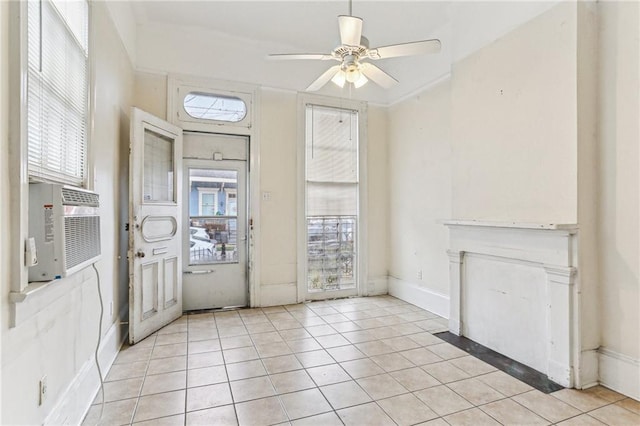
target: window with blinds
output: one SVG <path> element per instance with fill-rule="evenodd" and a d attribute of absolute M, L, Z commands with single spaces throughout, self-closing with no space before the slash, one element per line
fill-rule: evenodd
<path fill-rule="evenodd" d="M 89 6 L 86 0 L 43 0 L 28 2 L 27 15 L 28 70 L 27 75 L 27 120 L 28 166 L 30 178 L 80 186 L 84 183 L 86 169 L 88 122 L 88 32 Z"/>
<path fill-rule="evenodd" d="M 307 279 L 309 291 L 322 291 L 352 288 L 356 287 L 356 236 L 358 213 L 359 172 L 358 167 L 358 112 L 353 110 L 340 109 L 308 104 L 306 108 L 306 133 L 305 137 L 306 151 L 305 166 L 306 194 L 307 248 Z"/>

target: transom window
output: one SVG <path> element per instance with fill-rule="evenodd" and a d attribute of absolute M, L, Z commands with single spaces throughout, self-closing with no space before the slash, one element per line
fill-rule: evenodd
<path fill-rule="evenodd" d="M 235 97 L 217 95 L 199 92 L 190 92 L 183 98 L 183 106 L 188 115 L 197 119 L 221 121 L 236 123 L 242 121 L 245 117 L 247 113 L 247 107 L 245 103 L 242 99 Z"/>

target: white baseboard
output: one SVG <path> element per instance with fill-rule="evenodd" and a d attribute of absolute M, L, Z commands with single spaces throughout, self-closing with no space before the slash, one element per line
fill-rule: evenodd
<path fill-rule="evenodd" d="M 449 296 L 435 292 L 417 284 L 392 277 L 388 278 L 388 293 L 393 296 L 436 314 L 444 318 L 449 318 Z"/>
<path fill-rule="evenodd" d="M 640 360 L 615 352 L 603 347 L 598 350 L 599 360 L 599 380 L 602 385 L 615 391 L 640 401 Z"/>
<path fill-rule="evenodd" d="M 293 304 L 297 303 L 297 283 L 286 283 L 284 284 L 273 284 L 260 286 L 260 296 L 259 298 L 261 307 L 265 307 L 282 305 Z"/>
<path fill-rule="evenodd" d="M 599 355 L 596 349 L 586 350 L 581 352 L 580 367 L 575 376 L 575 388 L 584 389 L 599 385 L 598 371 Z"/>
<path fill-rule="evenodd" d="M 44 421 L 44 425 L 81 424 L 100 388 L 97 369 L 93 355 L 83 365 L 73 380 L 63 393 L 54 407 Z M 126 337 L 126 333 L 120 333 L 120 322 L 116 320 L 102 339 L 98 355 L 102 372 L 106 375 L 114 361 L 123 342 Z"/>

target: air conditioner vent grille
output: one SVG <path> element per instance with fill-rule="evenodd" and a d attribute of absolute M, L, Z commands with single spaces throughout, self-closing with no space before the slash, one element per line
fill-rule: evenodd
<path fill-rule="evenodd" d="M 99 205 L 99 198 L 98 194 L 70 189 L 68 188 L 62 188 L 62 203 L 65 205 L 80 205 L 98 207 Z"/>
<path fill-rule="evenodd" d="M 69 269 L 86 261 L 100 255 L 100 216 L 66 216 L 64 220 L 65 245 L 66 268 Z"/>

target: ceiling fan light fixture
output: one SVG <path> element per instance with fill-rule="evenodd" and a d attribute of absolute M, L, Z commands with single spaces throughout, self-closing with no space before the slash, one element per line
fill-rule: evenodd
<path fill-rule="evenodd" d="M 361 87 L 367 83 L 368 81 L 367 77 L 364 76 L 364 74 L 361 74 L 360 78 L 354 82 L 353 81 L 354 86 L 356 89 Z"/>
<path fill-rule="evenodd" d="M 346 80 L 345 72 L 341 69 L 339 72 L 335 74 L 331 81 L 339 87 L 342 88 L 344 87 Z"/>
<path fill-rule="evenodd" d="M 357 66 L 353 65 L 355 66 L 350 66 L 344 71 L 346 75 L 346 80 L 350 83 L 355 83 L 359 80 L 361 79 L 362 75 L 361 71 L 359 70 Z"/>

